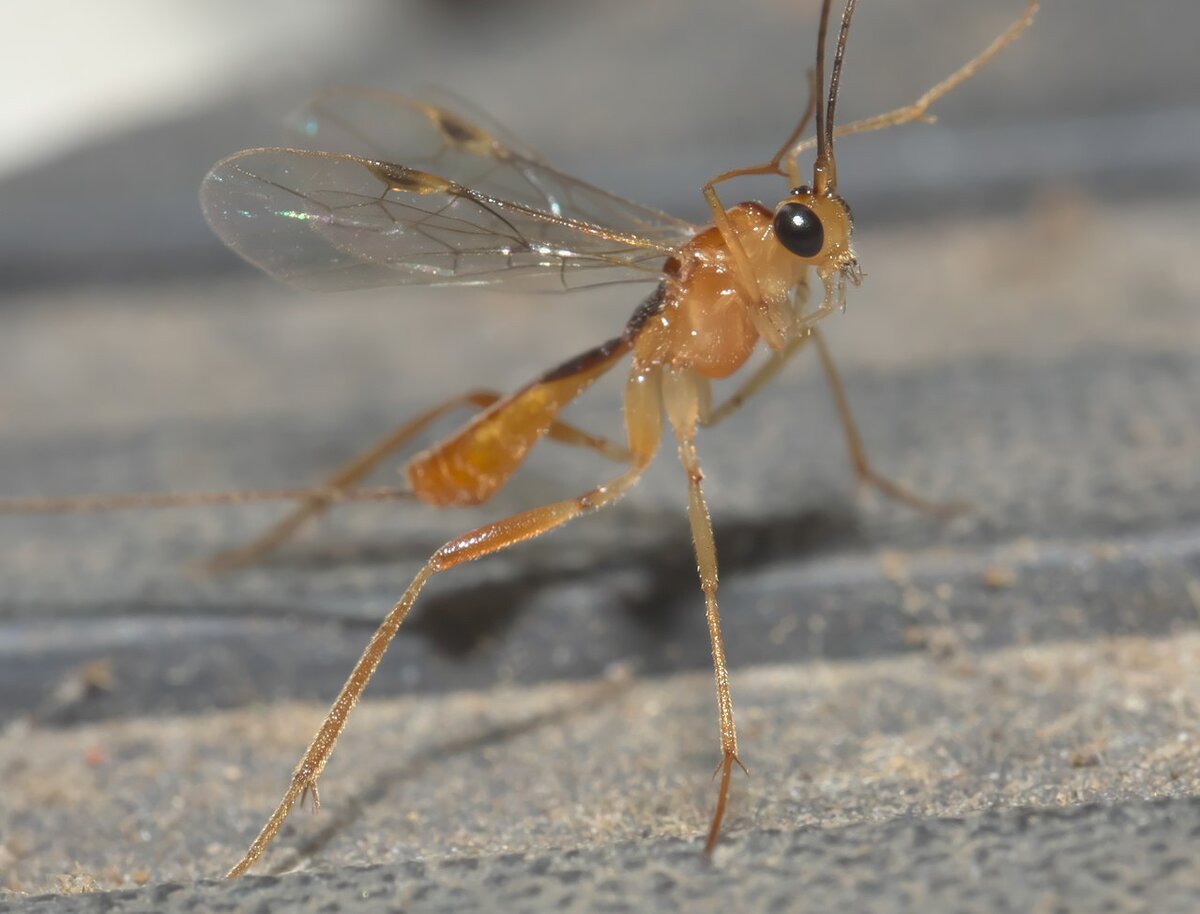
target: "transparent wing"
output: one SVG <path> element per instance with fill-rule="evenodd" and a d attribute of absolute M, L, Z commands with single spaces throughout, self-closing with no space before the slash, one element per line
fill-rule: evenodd
<path fill-rule="evenodd" d="M 348 153 L 430 172 L 487 195 L 674 246 L 681 245 L 696 232 L 693 224 L 611 194 L 561 172 L 508 136 L 506 131 L 463 101 L 426 89 L 434 103 L 392 93 L 358 88 L 342 88 L 321 93 L 292 115 L 288 123 L 295 146 L 336 153 Z"/>
<path fill-rule="evenodd" d="M 497 197 L 425 170 L 353 155 L 283 148 L 245 150 L 217 164 L 202 184 L 201 199 L 206 218 L 220 238 L 236 252 L 265 271 L 293 285 L 316 290 L 334 290 L 396 284 L 512 284 L 524 279 L 536 280 L 532 287 L 569 289 L 634 280 L 659 280 L 664 260 L 676 252 L 679 242 L 622 231 L 516 200 Z"/>

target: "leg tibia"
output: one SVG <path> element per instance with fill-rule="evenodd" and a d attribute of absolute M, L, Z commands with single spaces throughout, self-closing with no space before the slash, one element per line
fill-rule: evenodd
<path fill-rule="evenodd" d="M 658 388 L 656 371 L 632 376 L 625 395 L 626 421 L 633 464 L 616 478 L 575 498 L 559 501 L 482 526 L 445 544 L 431 556 L 381 623 L 351 672 L 322 725 L 294 771 L 290 785 L 278 805 L 241 860 L 228 873 L 229 878 L 241 875 L 260 857 L 279 830 L 295 802 L 311 791 L 315 800 L 317 782 L 351 713 L 423 587 L 436 573 L 466 561 L 473 560 L 544 533 L 589 510 L 597 509 L 617 499 L 635 483 L 656 452 L 659 438 Z"/>
<path fill-rule="evenodd" d="M 323 483 L 322 488 L 333 490 L 345 489 L 353 486 L 374 471 L 389 455 L 393 454 L 439 419 L 454 409 L 466 406 L 486 408 L 499 399 L 499 394 L 492 391 L 479 390 L 456 396 L 430 409 L 392 431 L 366 451 L 358 455 L 340 467 Z M 315 495 L 256 538 L 243 546 L 221 553 L 209 560 L 207 567 L 215 572 L 251 564 L 275 550 L 294 535 L 310 520 L 322 514 L 332 506 L 334 500 Z"/>
<path fill-rule="evenodd" d="M 663 379 L 663 397 L 667 412 L 679 443 L 679 456 L 688 481 L 688 512 L 701 586 L 704 597 L 715 679 L 722 760 L 720 769 L 722 775 L 717 800 L 705 848 L 711 850 L 717 838 L 727 805 L 732 767 L 735 763 L 740 765 L 731 694 L 717 599 L 718 577 L 717 556 L 710 517 L 702 490 L 703 475 L 695 449 L 694 438 L 705 396 L 702 379 L 689 372 L 668 372 Z"/>
<path fill-rule="evenodd" d="M 452 398 L 425 412 L 396 429 L 369 449 L 342 466 L 318 488 L 328 493 L 347 491 L 376 470 L 382 462 L 427 429 L 430 425 L 456 408 L 472 406 L 478 409 L 487 409 L 502 399 L 501 393 L 489 390 L 477 390 Z M 209 569 L 219 571 L 249 564 L 272 552 L 297 533 L 306 523 L 327 511 L 338 499 L 316 493 L 276 524 L 247 544 L 216 556 L 208 562 Z M 590 449 L 610 459 L 626 462 L 630 459 L 629 451 L 618 443 L 582 430 L 568 423 L 555 420 L 549 426 L 548 437 L 565 444 Z"/>

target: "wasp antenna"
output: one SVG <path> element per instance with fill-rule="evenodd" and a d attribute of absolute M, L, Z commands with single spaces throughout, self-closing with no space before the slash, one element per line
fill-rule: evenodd
<path fill-rule="evenodd" d="M 832 193 L 836 187 L 836 164 L 833 151 L 834 117 L 842 67 L 850 24 L 856 5 L 856 0 L 848 0 L 843 12 L 830 79 L 827 99 L 822 98 L 824 90 L 824 56 L 831 0 L 826 0 L 822 7 L 818 36 L 816 71 L 818 94 L 816 131 L 818 148 L 814 168 L 814 189 L 819 193 Z"/>

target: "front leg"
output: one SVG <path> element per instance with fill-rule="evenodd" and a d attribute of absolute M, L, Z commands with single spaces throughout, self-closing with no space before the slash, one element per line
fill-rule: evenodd
<path fill-rule="evenodd" d="M 706 396 L 701 396 L 700 405 L 699 424 L 703 427 L 713 427 L 723 421 L 739 409 L 755 394 L 776 377 L 791 358 L 810 338 L 806 335 L 791 338 L 783 348 L 774 352 L 718 407 L 712 408 Z"/>
<path fill-rule="evenodd" d="M 882 494 L 921 512 L 939 519 L 950 519 L 968 508 L 965 502 L 935 502 L 917 495 L 874 469 L 868 457 L 839 374 L 821 332 L 814 327 L 809 333 L 792 339 L 783 349 L 773 353 L 726 401 L 714 408 L 709 405 L 706 397 L 701 396 L 699 424 L 704 427 L 715 426 L 738 410 L 747 400 L 774 378 L 794 354 L 810 341 L 815 345 L 842 427 L 848 453 L 855 473 L 860 483 L 874 488 Z"/>
<path fill-rule="evenodd" d="M 748 312 L 756 330 L 770 348 L 777 350 L 784 345 L 788 328 L 778 309 L 765 299 L 759 286 L 757 276 L 724 206 L 716 193 L 715 186 L 725 176 L 720 176 L 704 186 L 703 193 L 711 211 L 714 225 L 718 228 L 730 254 L 732 273 L 743 294 L 748 305 Z M 742 169 L 738 173 L 756 173 L 754 169 Z"/>
<path fill-rule="evenodd" d="M 884 495 L 923 513 L 942 520 L 951 518 L 965 511 L 969 506 L 964 502 L 935 502 L 918 495 L 876 471 L 869 461 L 863 442 L 850 408 L 849 401 L 829 350 L 820 331 L 814 328 L 811 332 L 811 337 L 816 347 L 843 429 L 846 445 L 855 474 L 861 484 L 871 486 Z"/>

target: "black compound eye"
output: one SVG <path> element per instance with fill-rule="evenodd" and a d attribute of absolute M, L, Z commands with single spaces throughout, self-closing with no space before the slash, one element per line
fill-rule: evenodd
<path fill-rule="evenodd" d="M 824 231 L 821 222 L 815 213 L 805 205 L 794 201 L 783 204 L 774 216 L 774 231 L 780 242 L 787 250 L 800 257 L 809 258 L 815 257 L 822 250 L 824 239 Z"/>

